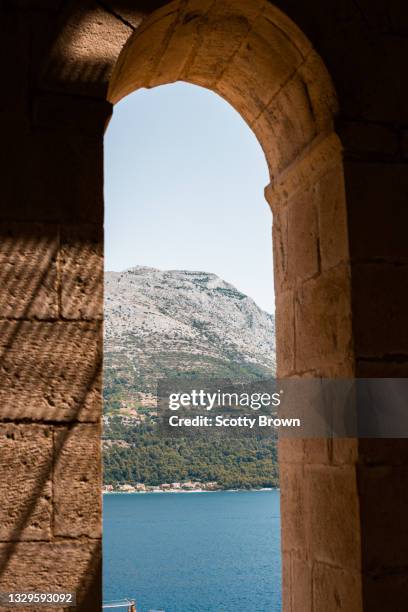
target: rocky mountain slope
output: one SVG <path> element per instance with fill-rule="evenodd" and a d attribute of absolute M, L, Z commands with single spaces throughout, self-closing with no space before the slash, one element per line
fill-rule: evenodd
<path fill-rule="evenodd" d="M 108 411 L 122 406 L 140 402 L 140 393 L 155 393 L 157 378 L 174 376 L 178 373 L 239 380 L 250 380 L 271 376 L 275 369 L 274 317 L 259 308 L 254 301 L 214 274 L 203 272 L 179 271 L 165 271 L 139 266 L 122 272 L 106 272 L 105 277 L 105 406 Z"/>

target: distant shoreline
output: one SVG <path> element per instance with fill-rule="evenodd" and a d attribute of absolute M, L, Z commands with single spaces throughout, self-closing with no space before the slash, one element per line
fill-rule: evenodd
<path fill-rule="evenodd" d="M 146 491 L 102 491 L 102 495 L 137 495 L 178 494 L 208 493 L 237 492 L 263 492 L 278 491 L 281 489 L 278 487 L 266 487 L 264 488 L 260 488 L 248 489 L 244 488 L 236 489 L 226 489 L 208 490 L 204 489 L 188 490 L 168 490 Z"/>

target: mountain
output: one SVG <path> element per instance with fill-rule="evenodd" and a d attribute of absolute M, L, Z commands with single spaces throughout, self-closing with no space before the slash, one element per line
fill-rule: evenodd
<path fill-rule="evenodd" d="M 148 401 L 146 394 L 155 393 L 157 378 L 174 376 L 178 373 L 235 380 L 254 380 L 272 376 L 275 371 L 274 317 L 259 308 L 253 300 L 214 274 L 181 270 L 164 271 L 148 267 L 138 266 L 124 272 L 105 272 L 105 317 L 104 382 L 105 411 L 109 412 L 124 406 L 136 408 Z"/>

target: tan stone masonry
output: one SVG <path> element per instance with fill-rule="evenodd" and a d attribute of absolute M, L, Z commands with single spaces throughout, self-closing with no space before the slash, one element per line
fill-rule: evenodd
<path fill-rule="evenodd" d="M 278 368 L 282 376 L 407 376 L 408 352 L 408 255 L 407 88 L 408 14 L 404 0 L 310 2 L 251 0 L 103 1 L 5 0 L 0 7 L 2 94 L 0 98 L 2 193 L 0 208 L 0 457 L 1 473 L 0 544 L 0 589 L 77 589 L 80 611 L 101 609 L 100 540 L 100 447 L 103 257 L 103 135 L 115 102 L 137 89 L 183 80 L 208 88 L 224 97 L 244 118 L 263 147 L 271 175 L 265 194 L 273 212 Z M 408 593 L 408 445 L 406 440 L 296 440 L 280 444 L 284 612 L 405 612 Z"/>

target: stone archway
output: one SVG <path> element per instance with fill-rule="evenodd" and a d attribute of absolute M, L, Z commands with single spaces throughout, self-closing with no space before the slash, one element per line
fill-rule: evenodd
<path fill-rule="evenodd" d="M 0 26 L 4 51 L 0 58 L 5 82 L 0 117 L 3 141 L 0 256 L 2 263 L 0 317 L 3 331 L 1 381 L 2 483 L 0 577 L 2 591 L 77 590 L 79 610 L 100 610 L 100 442 L 103 263 L 103 132 L 112 110 L 106 91 L 115 100 L 136 88 L 184 78 L 219 91 L 244 115 L 264 147 L 270 165 L 271 183 L 265 193 L 274 210 L 279 369 L 281 375 L 304 375 L 408 376 L 407 294 L 407 114 L 404 94 L 407 20 L 406 2 L 311 2 L 275 1 L 310 38 L 329 69 L 340 101 L 336 123 L 344 151 L 333 131 L 335 96 L 323 64 L 296 26 L 270 3 L 253 0 L 194 0 L 171 4 L 163 0 L 73 0 L 69 2 L 2 2 Z M 294 612 L 405 610 L 407 595 L 408 440 L 304 441 L 280 448 L 283 511 L 284 609 Z M 287 136 L 297 147 L 287 147 Z"/>
<path fill-rule="evenodd" d="M 108 97 L 112 104 L 139 88 L 149 88 L 181 80 L 208 88 L 225 98 L 239 112 L 256 135 L 265 153 L 270 173 L 270 183 L 264 192 L 274 214 L 273 234 L 275 277 L 278 375 L 283 376 L 351 377 L 353 373 L 349 258 L 341 144 L 334 131 L 336 96 L 329 76 L 321 60 L 301 31 L 279 10 L 267 2 L 255 0 L 216 2 L 201 0 L 177 0 L 152 13 L 128 40 L 117 61 L 110 82 Z M 280 445 L 282 507 L 283 593 L 284 609 L 309 612 L 313 609 L 334 609 L 336 596 L 345 602 L 344 610 L 359 609 L 361 594 L 358 502 L 356 477 L 353 465 L 354 441 L 332 444 L 328 440 L 288 441 Z M 345 511 L 349 520 L 343 521 Z"/>

